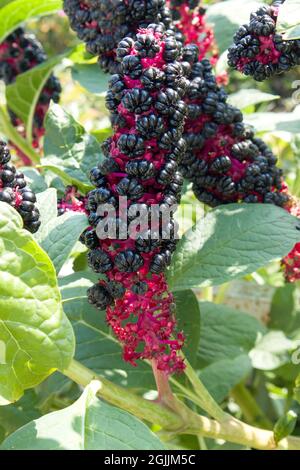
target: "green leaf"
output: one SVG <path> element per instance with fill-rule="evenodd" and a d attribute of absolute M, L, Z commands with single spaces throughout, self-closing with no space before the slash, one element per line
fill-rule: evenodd
<path fill-rule="evenodd" d="M 29 422 L 41 416 L 41 414 L 37 407 L 38 405 L 38 398 L 34 390 L 27 390 L 24 394 L 22 398 L 16 403 L 11 404 L 6 406 L 0 406 L 0 421 L 1 425 L 5 430 L 5 434 L 8 435 Z"/>
<path fill-rule="evenodd" d="M 289 339 L 280 331 L 271 331 L 260 339 L 255 346 L 250 352 L 250 356 L 254 368 L 261 370 L 273 370 L 289 362 L 290 362 L 290 352 L 297 347 L 297 343 Z"/>
<path fill-rule="evenodd" d="M 296 309 L 296 302 L 298 301 L 298 297 L 295 285 L 293 284 L 287 284 L 282 287 L 277 288 L 273 296 L 271 305 L 270 316 L 270 320 L 268 324 L 270 328 L 284 331 L 286 333 L 292 332 L 294 330 L 294 326 L 296 322 L 299 317 L 299 314 Z"/>
<path fill-rule="evenodd" d="M 46 157 L 42 159 L 42 167 L 49 169 L 62 178 L 65 183 L 77 186 L 80 191 L 84 193 L 93 188 L 89 180 L 89 173 L 92 167 L 97 165 L 101 161 L 102 157 L 100 146 L 96 139 L 92 136 L 86 133 L 83 127 L 73 119 L 71 115 L 66 112 L 58 105 L 52 105 L 47 115 L 45 125 L 46 131 L 44 147 Z"/>
<path fill-rule="evenodd" d="M 105 95 L 108 89 L 109 75 L 102 72 L 100 68 L 98 63 L 94 64 L 75 64 L 72 69 L 72 74 L 73 80 L 79 82 L 81 86 L 93 94 L 102 96 Z"/>
<path fill-rule="evenodd" d="M 40 212 L 40 216 L 41 226 L 38 232 L 34 237 L 39 241 L 43 240 L 48 233 L 49 229 L 48 225 L 52 223 L 52 220 L 57 218 L 57 190 L 53 188 L 49 188 L 44 191 L 36 195 L 37 199 L 36 205 Z"/>
<path fill-rule="evenodd" d="M 220 403 L 227 397 L 232 389 L 250 374 L 252 368 L 250 359 L 245 353 L 233 359 L 226 359 L 215 362 L 200 371 L 199 376 L 204 385 L 217 402 Z"/>
<path fill-rule="evenodd" d="M 200 314 L 199 303 L 195 295 L 192 290 L 186 290 L 188 291 L 176 292 L 174 294 L 176 305 L 176 317 L 178 325 L 178 331 L 183 330 L 185 337 L 184 353 L 191 365 L 194 366 L 196 361 L 200 337 Z"/>
<path fill-rule="evenodd" d="M 235 93 L 230 94 L 228 98 L 228 102 L 232 105 L 241 109 L 247 108 L 249 106 L 259 104 L 259 103 L 271 101 L 279 99 L 280 97 L 279 95 L 275 95 L 268 93 L 263 92 L 257 89 L 243 89 Z"/>
<path fill-rule="evenodd" d="M 165 447 L 154 434 L 138 419 L 126 412 L 100 401 L 96 396 L 97 391 L 101 388 L 101 382 L 93 381 L 85 390 L 80 398 L 72 405 L 62 410 L 51 413 L 28 424 L 7 438 L 0 448 L 4 450 L 123 450 L 160 450 Z"/>
<path fill-rule="evenodd" d="M 70 325 L 62 310 L 60 294 L 57 285 L 57 280 L 53 266 L 49 258 L 37 244 L 30 233 L 22 229 L 22 220 L 18 213 L 8 205 L 0 202 L 0 353 L 0 404 L 18 400 L 25 390 L 38 384 L 56 369 L 63 369 L 67 367 L 73 355 L 74 341 L 72 330 Z"/>
<path fill-rule="evenodd" d="M 2 43 L 7 35 L 8 35 L 24 22 L 34 17 L 41 17 L 55 12 L 58 10 L 62 9 L 62 0 L 15 0 L 2 8 L 0 11 L 0 43 Z"/>
<path fill-rule="evenodd" d="M 257 131 L 262 132 L 276 132 L 280 131 L 287 132 L 293 134 L 298 134 L 300 126 L 300 106 L 297 106 L 293 112 L 280 112 L 276 113 L 272 112 L 264 112 L 252 114 L 247 114 L 245 117 L 246 122 L 254 127 Z"/>
<path fill-rule="evenodd" d="M 234 359 L 241 356 L 247 355 L 255 345 L 258 335 L 262 335 L 266 333 L 266 329 L 253 317 L 245 313 L 237 311 L 229 307 L 208 302 L 200 302 L 201 324 L 200 347 L 198 353 L 198 361 L 200 367 L 206 365 L 222 360 L 229 359 Z"/>
<path fill-rule="evenodd" d="M 220 53 L 224 52 L 233 42 L 233 37 L 240 25 L 249 22 L 250 14 L 255 11 L 261 6 L 261 2 L 245 0 L 229 0 L 225 2 L 219 2 L 208 6 L 206 18 L 208 23 L 210 23 L 213 27 L 215 36 Z"/>
<path fill-rule="evenodd" d="M 25 123 L 26 135 L 28 141 L 31 142 L 32 138 L 33 118 L 40 95 L 55 66 L 60 62 L 65 55 L 60 55 L 52 58 L 24 73 L 17 76 L 16 81 L 6 87 L 6 93 L 7 107 L 11 110 Z"/>
<path fill-rule="evenodd" d="M 64 310 L 71 322 L 76 336 L 76 352 L 75 357 L 80 362 L 97 373 L 121 385 L 144 390 L 149 388 L 155 389 L 155 384 L 151 367 L 144 362 L 140 362 L 138 367 L 134 367 L 123 361 L 121 346 L 108 327 L 105 320 L 105 312 L 100 311 L 88 304 L 86 294 L 87 289 L 95 283 L 94 276 L 83 272 L 85 273 L 77 273 L 60 280 Z"/>
<path fill-rule="evenodd" d="M 277 443 L 281 440 L 292 434 L 296 426 L 297 422 L 297 414 L 292 410 L 290 410 L 283 416 L 278 420 L 274 427 L 274 438 L 276 443 Z"/>
<path fill-rule="evenodd" d="M 74 246 L 78 240 L 80 235 L 88 225 L 86 214 L 71 212 L 67 212 L 61 216 L 51 220 L 47 225 L 47 229 L 41 233 L 43 237 L 39 236 L 39 241 L 42 247 L 47 253 L 51 259 L 58 274 L 63 265 L 67 260 Z"/>
<path fill-rule="evenodd" d="M 275 206 L 266 204 L 256 204 L 250 205 L 230 204 L 210 211 L 203 221 L 187 232 L 179 242 L 168 273 L 169 286 L 173 290 L 183 290 L 199 286 L 218 285 L 253 272 L 273 261 L 286 255 L 300 239 L 300 234 L 297 229 L 299 221 L 284 210 Z"/>
<path fill-rule="evenodd" d="M 283 33 L 283 38 L 286 40 L 292 40 L 300 38 L 300 0 L 285 0 L 285 2 L 280 6 L 279 11 L 276 28 L 278 33 Z"/>
<path fill-rule="evenodd" d="M 35 192 L 35 194 L 40 193 L 46 190 L 47 188 L 47 184 L 45 180 L 41 174 L 34 168 L 30 167 L 21 167 L 20 169 L 24 174 L 28 183 L 29 187 L 30 185 L 31 190 Z"/>

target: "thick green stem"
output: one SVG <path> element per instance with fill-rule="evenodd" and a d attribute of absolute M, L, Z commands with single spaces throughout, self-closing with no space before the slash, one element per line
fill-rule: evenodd
<path fill-rule="evenodd" d="M 86 387 L 91 381 L 95 379 L 101 382 L 101 388 L 98 393 L 98 394 L 108 402 L 129 412 L 140 418 L 159 425 L 170 430 L 177 430 L 183 426 L 182 418 L 167 408 L 153 402 L 146 400 L 130 391 L 111 382 L 104 378 L 99 376 L 78 362 L 73 360 L 67 370 L 63 371 L 64 374 L 78 384 Z"/>
<path fill-rule="evenodd" d="M 239 384 L 232 390 L 231 395 L 232 397 L 239 406 L 247 422 L 252 425 L 256 425 L 263 428 L 269 429 L 273 429 L 273 426 L 270 420 L 266 417 L 261 409 L 258 405 L 253 397 L 244 384 Z"/>
<path fill-rule="evenodd" d="M 273 432 L 253 427 L 242 422 L 226 414 L 226 420 L 216 421 L 203 416 L 198 415 L 188 408 L 182 403 L 181 410 L 184 410 L 184 416 L 175 413 L 169 409 L 164 407 L 159 404 L 146 400 L 138 396 L 126 389 L 112 383 L 108 380 L 98 376 L 88 369 L 79 363 L 73 360 L 68 369 L 62 372 L 68 377 L 84 387 L 93 380 L 96 379 L 101 382 L 101 387 L 98 392 L 99 396 L 108 402 L 121 408 L 133 414 L 139 418 L 160 426 L 167 431 L 180 434 L 192 434 L 215 439 L 223 439 L 227 441 L 243 445 L 252 448 L 266 450 L 300 450 L 300 439 L 295 437 L 291 437 L 284 439 L 276 446 L 274 439 Z"/>

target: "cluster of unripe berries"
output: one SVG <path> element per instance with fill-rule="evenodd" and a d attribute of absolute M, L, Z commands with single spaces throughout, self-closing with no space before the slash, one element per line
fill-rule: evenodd
<path fill-rule="evenodd" d="M 250 23 L 241 26 L 234 36 L 234 44 L 229 48 L 228 59 L 229 65 L 245 74 L 251 76 L 258 81 L 262 81 L 273 75 L 282 73 L 287 71 L 293 67 L 300 64 L 300 40 L 293 40 L 287 41 L 283 40 L 282 36 L 276 32 L 276 25 L 279 9 L 284 0 L 276 0 L 271 6 L 265 5 L 259 8 L 256 12 L 251 14 Z"/>
<path fill-rule="evenodd" d="M 26 34 L 22 28 L 19 28 L 10 34 L 0 46 L 0 78 L 8 85 L 14 82 L 19 75 L 44 62 L 47 58 L 41 45 L 32 34 Z M 39 148 L 40 144 L 40 139 L 44 134 L 43 122 L 51 100 L 58 102 L 61 90 L 60 84 L 57 78 L 53 75 L 51 75 L 40 95 L 35 111 L 33 123 L 33 141 L 32 143 L 35 148 Z M 11 120 L 13 124 L 24 137 L 25 134 L 25 127 L 20 118 L 10 111 Z M 29 163 L 28 159 L 20 152 L 18 152 L 23 159 L 25 163 Z"/>
<path fill-rule="evenodd" d="M 11 154 L 5 142 L 0 141 L 0 202 L 4 202 L 7 203 L 16 209 L 23 219 L 24 227 L 31 232 L 34 233 L 39 229 L 41 223 L 39 211 L 35 205 L 36 201 L 35 193 L 29 189 L 25 180 L 24 174 L 17 170 L 14 165 L 11 164 Z"/>
<path fill-rule="evenodd" d="M 159 369 L 171 372 L 183 369 L 182 359 L 176 354 L 183 344 L 183 336 L 175 331 L 173 296 L 168 291 L 163 272 L 170 263 L 172 254 L 176 246 L 176 227 L 172 215 L 164 224 L 161 211 L 153 225 L 153 205 L 159 206 L 162 212 L 179 203 L 183 179 L 177 168 L 186 144 L 182 138 L 186 107 L 182 99 L 185 93 L 187 84 L 181 62 L 181 47 L 171 31 L 165 31 L 163 26 L 151 25 L 147 28 L 138 30 L 135 41 L 130 37 L 124 38 L 115 52 L 120 65 L 120 73 L 112 76 L 106 102 L 110 113 L 115 134 L 103 144 L 104 160 L 91 171 L 91 182 L 97 187 L 89 194 L 87 205 L 90 227 L 82 236 L 82 240 L 90 250 L 88 257 L 90 265 L 95 272 L 105 274 L 107 279 L 98 283 L 89 290 L 88 301 L 100 309 L 107 309 L 107 321 L 124 346 L 124 358 L 134 364 L 137 358 L 155 359 Z M 113 238 L 99 239 L 95 230 L 101 220 L 99 211 L 107 203 L 116 210 L 117 232 Z M 139 215 L 143 215 L 136 234 L 132 238 L 129 225 Z M 125 238 L 118 236 L 125 225 Z M 123 207 L 120 197 L 127 197 Z"/>

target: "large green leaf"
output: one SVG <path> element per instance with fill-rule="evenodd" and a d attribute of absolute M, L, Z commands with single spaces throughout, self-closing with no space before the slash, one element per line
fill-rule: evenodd
<path fill-rule="evenodd" d="M 279 131 L 288 132 L 292 134 L 298 134 L 300 126 L 300 106 L 297 106 L 293 112 L 280 112 L 276 113 L 272 112 L 265 112 L 252 114 L 248 114 L 245 116 L 245 120 L 254 127 L 257 131 L 262 132 L 275 132 Z"/>
<path fill-rule="evenodd" d="M 41 234 L 36 235 L 42 247 L 47 253 L 51 259 L 55 267 L 57 273 L 58 273 L 68 258 L 79 237 L 88 224 L 87 218 L 85 214 L 72 212 L 67 212 L 61 216 L 53 219 L 41 227 Z"/>
<path fill-rule="evenodd" d="M 148 427 L 136 418 L 128 413 L 105 403 L 97 398 L 96 394 L 101 386 L 101 382 L 93 381 L 85 390 L 80 398 L 72 405 L 62 410 L 48 414 L 26 425 L 5 440 L 0 449 L 5 450 L 106 450 L 162 450 L 164 446 Z"/>
<path fill-rule="evenodd" d="M 49 258 L 37 244 L 30 233 L 22 229 L 22 220 L 18 213 L 8 205 L 0 202 L 0 349 L 1 353 L 0 362 L 0 404 L 2 404 L 19 399 L 25 390 L 38 384 L 56 369 L 63 369 L 67 367 L 73 355 L 74 341 L 72 329 L 62 310 L 61 300 L 54 268 Z"/>
<path fill-rule="evenodd" d="M 292 40 L 300 38 L 300 0 L 285 0 L 285 2 L 280 6 L 279 11 L 277 22 L 277 31 L 283 34 L 284 40 Z"/>
<path fill-rule="evenodd" d="M 169 286 L 174 290 L 183 290 L 194 287 L 200 286 L 217 285 L 253 272 L 266 265 L 273 260 L 278 259 L 286 255 L 300 239 L 299 220 L 289 214 L 284 210 L 275 206 L 266 204 L 256 204 L 250 205 L 230 204 L 213 210 L 205 217 L 203 221 L 187 232 L 179 242 L 168 275 Z"/>
<path fill-rule="evenodd" d="M 20 400 L 16 403 L 11 404 L 6 406 L 0 406 L 0 426 L 4 428 L 5 432 L 5 436 L 10 434 L 22 426 L 35 419 L 40 417 L 41 413 L 38 409 L 38 399 L 37 395 L 33 389 L 26 391 Z"/>
<path fill-rule="evenodd" d="M 184 351 L 185 355 L 193 367 L 196 361 L 200 337 L 200 312 L 199 303 L 195 295 L 191 289 L 186 291 L 176 292 L 174 294 L 176 305 L 176 317 L 178 325 L 178 330 L 183 330 L 185 337 L 185 342 Z"/>
<path fill-rule="evenodd" d="M 228 102 L 232 105 L 241 109 L 247 108 L 249 106 L 254 105 L 265 102 L 276 100 L 281 97 L 278 95 L 274 95 L 269 93 L 263 92 L 257 89 L 242 89 L 237 92 L 230 94 L 228 98 Z"/>
<path fill-rule="evenodd" d="M 11 110 L 24 122 L 26 131 L 27 140 L 31 143 L 32 137 L 32 132 L 34 113 L 41 93 L 55 66 L 60 62 L 64 55 L 54 57 L 47 61 L 22 74 L 18 75 L 16 81 L 6 87 L 6 97 L 8 108 Z"/>
<path fill-rule="evenodd" d="M 0 10 L 0 42 L 1 44 L 7 35 L 8 35 L 22 23 L 34 17 L 43 16 L 53 13 L 62 8 L 62 0 L 16 0 L 9 3 Z"/>
<path fill-rule="evenodd" d="M 202 382 L 217 402 L 222 402 L 229 394 L 231 390 L 245 378 L 251 372 L 252 368 L 251 362 L 249 358 L 246 354 L 242 354 L 232 359 L 226 359 L 215 362 L 207 366 L 207 367 L 200 371 L 199 375 Z"/>
<path fill-rule="evenodd" d="M 261 2 L 249 0 L 227 0 L 229 1 L 215 3 L 209 6 L 207 10 L 207 22 L 213 25 L 216 39 L 218 47 L 221 53 L 227 49 L 233 43 L 233 36 L 239 27 L 241 25 L 249 22 L 250 14 L 258 9 L 261 4 Z"/>
<path fill-rule="evenodd" d="M 250 357 L 252 361 L 253 367 L 262 370 L 273 370 L 285 364 L 290 363 L 291 359 L 290 353 L 297 348 L 299 342 L 295 341 L 292 341 L 285 336 L 283 332 L 279 331 L 271 331 L 260 339 L 255 346 L 250 352 Z"/>
<path fill-rule="evenodd" d="M 36 193 L 34 194 L 40 193 L 46 190 L 47 188 L 47 184 L 44 178 L 35 168 L 29 167 L 21 167 L 20 169 L 24 174 L 26 178 L 26 180 L 31 189 Z"/>
<path fill-rule="evenodd" d="M 295 328 L 300 327 L 300 315 L 297 309 L 299 306 L 299 297 L 298 293 L 294 284 L 287 284 L 283 286 L 278 288 L 277 288 L 273 296 L 271 305 L 270 316 L 270 320 L 268 326 L 273 329 L 282 330 L 287 333 L 292 333 Z"/>
<path fill-rule="evenodd" d="M 92 167 L 96 165 L 101 161 L 102 157 L 100 146 L 96 139 L 92 136 L 86 133 L 83 127 L 73 119 L 71 115 L 66 112 L 58 105 L 52 105 L 47 115 L 45 124 L 46 130 L 44 149 L 45 153 L 45 157 L 42 161 L 42 166 L 49 169 L 62 178 L 65 183 L 77 186 L 83 193 L 93 188 L 92 187 L 89 178 L 89 173 Z"/>
<path fill-rule="evenodd" d="M 255 318 L 247 314 L 235 310 L 224 305 L 219 305 L 209 302 L 200 302 L 201 320 L 201 324 L 200 347 L 198 351 L 198 360 L 201 367 L 218 361 L 232 359 L 246 355 L 252 350 L 256 343 L 258 337 L 263 335 L 268 331 Z"/>
<path fill-rule="evenodd" d="M 81 86 L 93 94 L 99 95 L 103 95 L 107 93 L 108 87 L 109 75 L 108 75 L 101 71 L 98 63 L 94 64 L 75 64 L 72 68 L 72 75 L 73 79 L 79 82 Z"/>

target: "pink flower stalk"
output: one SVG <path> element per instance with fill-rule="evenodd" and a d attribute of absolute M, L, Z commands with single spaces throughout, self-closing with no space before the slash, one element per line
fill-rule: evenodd
<path fill-rule="evenodd" d="M 73 211 L 74 212 L 80 212 L 87 213 L 86 208 L 86 202 L 87 198 L 81 195 L 76 186 L 68 186 L 63 197 L 64 198 L 59 199 L 57 206 L 58 210 L 58 214 L 61 215 L 67 212 Z"/>

